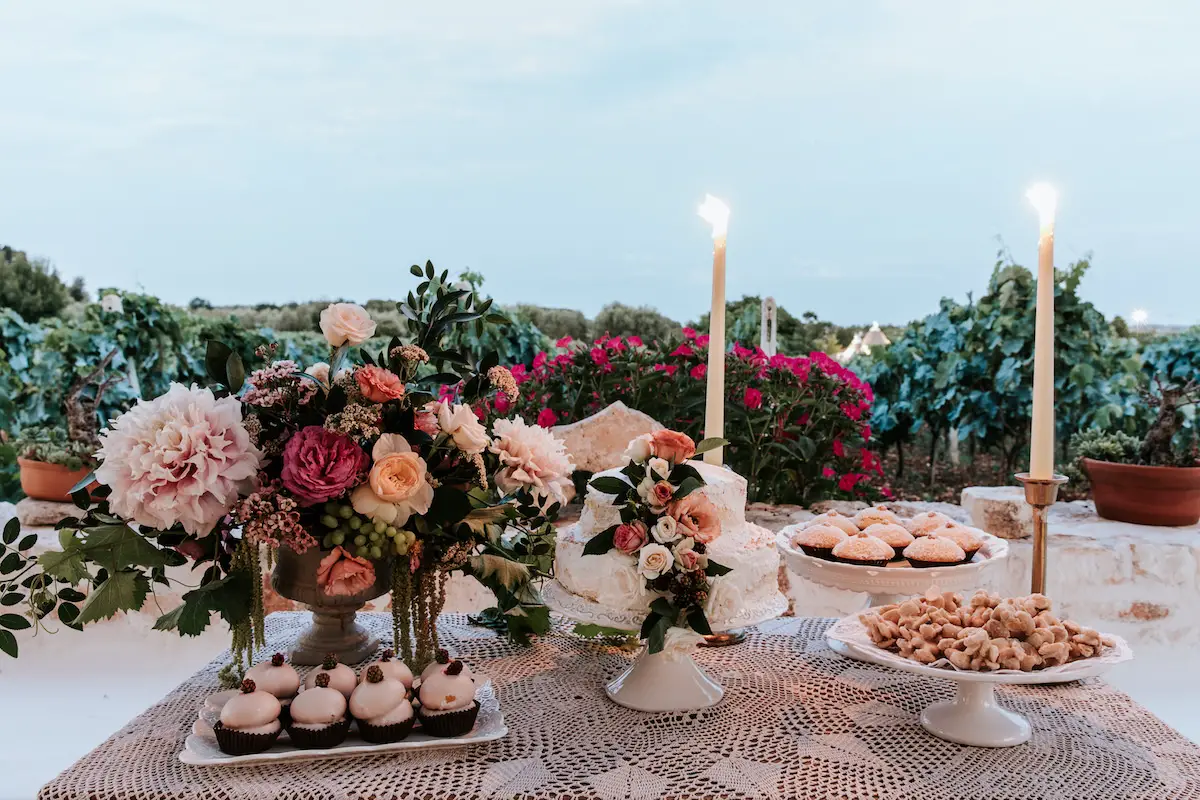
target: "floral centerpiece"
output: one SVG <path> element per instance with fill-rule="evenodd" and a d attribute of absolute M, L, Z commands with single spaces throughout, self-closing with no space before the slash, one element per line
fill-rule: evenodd
<path fill-rule="evenodd" d="M 140 402 L 101 433 L 98 504 L 77 493 L 85 517 L 60 524 L 63 550 L 39 557 L 41 572 L 31 575 L 31 602 L 57 584 L 92 584 L 78 614 L 67 612 L 65 622 L 78 625 L 143 605 L 153 583 L 167 583 L 165 568 L 193 562 L 202 571 L 198 587 L 184 593 L 182 605 L 159 618 L 155 628 L 200 634 L 215 611 L 232 627 L 234 652 L 240 661 L 264 641 L 262 566 L 286 555 L 318 553 L 312 577 L 322 594 L 331 598 L 373 596 L 390 590 L 396 650 L 418 668 L 431 660 L 438 646 L 436 620 L 444 604 L 446 577 L 451 570 L 468 570 L 498 594 L 501 609 L 518 618 L 536 603 L 530 554 L 545 551 L 573 467 L 560 442 L 547 431 L 517 419 L 498 419 L 486 427 L 471 408 L 498 395 L 516 396 L 516 382 L 494 352 L 476 362 L 442 345 L 454 326 L 502 324 L 506 320 L 470 290 L 453 286 L 429 264 L 411 269 L 423 282 L 397 307 L 408 323 L 407 337 L 393 337 L 377 350 L 367 346 L 377 327 L 363 307 L 337 302 L 321 312 L 320 327 L 331 348 L 328 362 L 307 366 L 280 359 L 247 374 L 239 356 L 220 342 L 209 342 L 206 365 L 216 388 L 175 385 L 157 399 Z M 269 359 L 273 346 L 257 353 Z"/>
<path fill-rule="evenodd" d="M 639 637 L 646 640 L 650 654 L 658 653 L 682 640 L 693 641 L 712 632 L 705 610 L 711 588 L 709 578 L 727 574 L 730 569 L 710 559 L 706 549 L 722 534 L 717 508 L 699 491 L 705 484 L 700 472 L 687 461 L 697 455 L 727 443 L 718 438 L 703 440 L 698 446 L 686 434 L 665 429 L 633 439 L 626 452 L 627 465 L 619 471 L 623 478 L 610 475 L 595 478 L 588 485 L 598 492 L 615 496 L 612 505 L 619 509 L 620 522 L 596 534 L 584 545 L 584 555 L 601 555 L 614 549 L 636 560 L 638 572 L 649 590 L 657 594 L 641 627 Z"/>

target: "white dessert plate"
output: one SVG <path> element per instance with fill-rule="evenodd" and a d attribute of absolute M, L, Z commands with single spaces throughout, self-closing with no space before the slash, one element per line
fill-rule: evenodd
<path fill-rule="evenodd" d="M 870 567 L 830 561 L 807 555 L 791 543 L 792 538 L 801 528 L 800 524 L 784 527 L 776 536 L 777 548 L 791 570 L 800 576 L 825 586 L 870 594 L 872 607 L 922 594 L 934 585 L 943 591 L 970 591 L 983 587 L 992 573 L 1008 555 L 1008 541 L 981 531 L 976 531 L 985 542 L 971 562 L 945 567 L 914 568 L 901 561 L 884 567 Z"/>
<path fill-rule="evenodd" d="M 477 689 L 476 698 L 481 707 L 476 723 L 472 730 L 462 736 L 450 738 L 433 737 L 422 732 L 419 724 L 409 736 L 402 741 L 389 744 L 372 744 L 364 742 L 358 735 L 354 725 L 343 743 L 333 748 L 304 750 L 292 747 L 285 731 L 271 748 L 262 753 L 242 756 L 229 756 L 219 749 L 206 709 L 202 709 L 178 757 L 185 764 L 201 766 L 235 766 L 290 761 L 302 761 L 359 755 L 373 755 L 404 751 L 458 747 L 496 740 L 506 735 L 508 731 L 493 687 L 489 680 Z"/>

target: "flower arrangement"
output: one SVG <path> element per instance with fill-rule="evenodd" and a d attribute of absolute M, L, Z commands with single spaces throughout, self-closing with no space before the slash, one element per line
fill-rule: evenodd
<path fill-rule="evenodd" d="M 750 501 L 808 504 L 830 498 L 872 501 L 888 492 L 881 486 L 882 464 L 871 443 L 871 388 L 851 371 L 820 351 L 792 358 L 781 354 L 768 358 L 761 350 L 734 343 L 726 357 L 726 435 L 732 443 L 723 450 L 726 464 L 747 479 Z M 668 426 L 698 438 L 702 430 L 709 337 L 686 327 L 679 338 L 653 342 L 636 336 L 620 337 L 603 336 L 590 344 L 563 336 L 552 351 L 540 353 L 528 368 L 519 364 L 511 370 L 521 389 L 517 402 L 497 397 L 498 405 L 487 410 L 500 415 L 516 412 L 544 427 L 574 422 L 619 400 Z"/>
<path fill-rule="evenodd" d="M 273 562 L 280 550 L 321 552 L 316 583 L 327 596 L 361 596 L 389 576 L 396 650 L 417 668 L 431 660 L 438 647 L 436 623 L 450 570 L 468 570 L 498 594 L 502 610 L 522 618 L 537 600 L 528 555 L 550 549 L 551 527 L 573 467 L 560 442 L 543 429 L 515 420 L 479 421 L 471 404 L 495 403 L 495 395 L 515 392 L 515 381 L 493 352 L 474 362 L 443 344 L 457 326 L 499 325 L 507 321 L 467 289 L 454 287 L 429 264 L 411 270 L 422 282 L 397 308 L 408 322 L 408 335 L 371 349 L 375 326 L 365 308 L 349 303 L 333 303 L 320 315 L 320 328 L 330 347 L 329 361 L 303 367 L 290 360 L 270 360 L 274 347 L 258 348 L 266 364 L 248 375 L 238 354 L 219 342 L 209 342 L 206 365 L 215 389 L 174 384 L 159 398 L 138 403 L 102 432 L 95 478 L 102 484 L 97 505 L 77 493 L 85 517 L 63 523 L 62 551 L 38 559 L 47 580 L 89 581 L 92 589 L 73 622 L 82 624 L 142 605 L 153 582 L 166 583 L 165 568 L 192 562 L 203 571 L 199 586 L 184 594 L 182 605 L 157 620 L 156 628 L 198 635 L 214 610 L 230 625 L 239 661 L 264 641 L 261 561 Z"/>
<path fill-rule="evenodd" d="M 722 534 L 717 508 L 698 490 L 706 484 L 698 470 L 688 462 L 694 456 L 727 443 L 722 439 L 706 439 L 697 446 L 689 436 L 677 431 L 663 430 L 633 439 L 625 453 L 629 463 L 619 471 L 623 477 L 600 476 L 588 484 L 598 492 L 614 496 L 613 505 L 619 508 L 621 522 L 593 536 L 584 547 L 584 555 L 601 555 L 614 549 L 636 560 L 637 569 L 647 588 L 657 594 L 641 627 L 640 638 L 647 640 L 649 653 L 659 653 L 689 630 L 698 636 L 712 633 L 705 611 L 710 589 L 709 579 L 729 573 L 730 569 L 710 559 L 706 549 Z"/>

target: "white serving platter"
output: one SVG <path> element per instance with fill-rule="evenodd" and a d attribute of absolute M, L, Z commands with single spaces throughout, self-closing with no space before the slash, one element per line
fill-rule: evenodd
<path fill-rule="evenodd" d="M 401 741 L 389 744 L 370 744 L 360 739 L 353 725 L 344 743 L 332 748 L 307 750 L 292 747 L 285 731 L 271 748 L 262 753 L 240 756 L 230 756 L 220 750 L 213 732 L 211 708 L 202 707 L 182 750 L 177 757 L 185 764 L 208 767 L 263 764 L 287 761 L 303 761 L 360 755 L 375 755 L 398 752 L 459 747 L 497 740 L 508 733 L 493 686 L 489 681 L 477 689 L 476 698 L 480 705 L 480 711 L 475 725 L 471 731 L 459 737 L 447 738 L 434 737 L 422 732 L 419 724 L 409 736 Z"/>

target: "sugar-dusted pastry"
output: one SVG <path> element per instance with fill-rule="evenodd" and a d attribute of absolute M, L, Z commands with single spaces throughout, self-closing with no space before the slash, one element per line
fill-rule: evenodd
<path fill-rule="evenodd" d="M 290 722 L 287 727 L 292 744 L 303 749 L 326 748 L 336 746 L 345 740 L 351 721 L 347 711 L 347 700 L 341 692 L 329 687 L 330 679 L 328 673 L 318 671 L 315 678 L 314 687 L 299 693 L 292 703 Z"/>
<path fill-rule="evenodd" d="M 984 542 L 983 538 L 972 529 L 952 523 L 946 526 L 935 529 L 933 533 L 944 538 L 951 539 L 961 547 L 965 554 L 964 561 L 970 561 L 981 548 Z"/>
<path fill-rule="evenodd" d="M 849 537 L 842 529 L 831 524 L 818 524 L 803 529 L 795 534 L 792 540 L 793 545 L 800 548 L 806 555 L 826 560 L 832 559 L 832 552 L 835 546 Z"/>
<path fill-rule="evenodd" d="M 350 699 L 349 708 L 358 725 L 359 732 L 364 740 L 376 744 L 390 743 L 402 740 L 410 733 L 415 723 L 414 711 L 408 699 L 408 690 L 398 679 L 386 677 L 380 665 L 373 665 L 366 670 L 364 682 L 356 687 Z"/>
<path fill-rule="evenodd" d="M 230 755 L 246 755 L 263 752 L 274 744 L 282 729 L 280 721 L 281 704 L 273 694 L 258 689 L 253 679 L 245 679 L 242 683 L 240 694 L 230 699 L 222 708 L 219 721 L 213 728 L 220 749 Z"/>
<path fill-rule="evenodd" d="M 861 532 L 839 543 L 833 548 L 832 555 L 835 560 L 854 565 L 882 567 L 894 558 L 895 550 L 885 542 L 873 536 Z"/>
<path fill-rule="evenodd" d="M 901 524 L 900 518 L 893 512 L 883 506 L 877 506 L 859 511 L 853 518 L 853 522 L 860 530 L 864 530 L 874 524 L 882 523 L 887 524 Z"/>
<path fill-rule="evenodd" d="M 419 716 L 424 732 L 433 736 L 446 737 L 458 736 L 467 732 L 474 726 L 481 705 L 475 700 L 474 682 L 464 674 L 462 662 L 453 660 L 422 680 L 419 695 L 420 703 Z"/>
<path fill-rule="evenodd" d="M 879 538 L 893 548 L 897 554 L 895 558 L 900 558 L 899 553 L 906 547 L 913 542 L 914 537 L 906 528 L 898 524 L 876 523 L 863 530 L 865 534 Z"/>
<path fill-rule="evenodd" d="M 331 653 L 326 656 L 319 669 L 312 672 L 306 677 L 304 684 L 306 689 L 314 688 L 317 675 L 321 672 L 327 673 L 329 677 L 329 687 L 335 689 L 343 694 L 348 700 L 357 683 L 357 678 L 352 668 L 338 662 L 337 657 Z"/>
<path fill-rule="evenodd" d="M 918 514 L 905 522 L 906 527 L 915 538 L 926 535 L 931 531 L 949 524 L 953 524 L 954 520 L 948 516 L 939 512 L 929 511 Z"/>
<path fill-rule="evenodd" d="M 845 516 L 834 510 L 831 510 L 815 517 L 803 524 L 802 529 L 805 529 L 819 525 L 832 525 L 838 528 L 848 535 L 852 535 L 859 532 L 859 528 L 854 523 L 850 517 Z"/>
<path fill-rule="evenodd" d="M 904 549 L 903 554 L 911 566 L 919 568 L 952 566 L 962 563 L 966 557 L 964 552 L 955 541 L 938 533 L 931 533 L 916 539 Z"/>
<path fill-rule="evenodd" d="M 385 677 L 393 678 L 403 683 L 406 688 L 412 689 L 414 678 L 412 673 L 403 661 L 395 659 L 395 653 L 390 647 L 383 651 L 379 660 L 364 667 L 359 677 L 359 683 L 364 682 L 366 673 L 370 666 L 378 665 L 384 673 Z"/>

